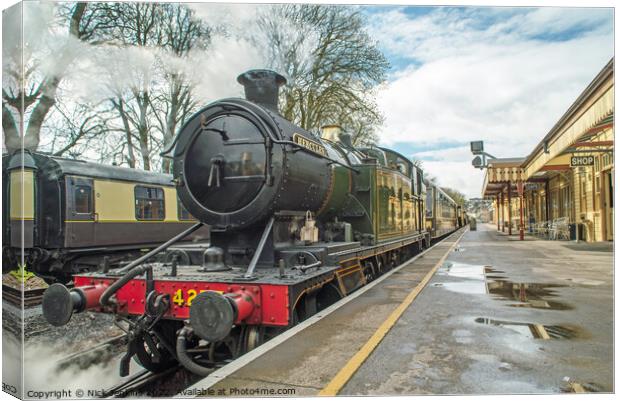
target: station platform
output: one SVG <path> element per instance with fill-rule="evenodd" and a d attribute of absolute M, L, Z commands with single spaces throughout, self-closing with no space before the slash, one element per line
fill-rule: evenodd
<path fill-rule="evenodd" d="M 497 232 L 492 225 L 479 224 L 477 231 L 457 232 L 433 248 L 343 304 L 334 306 L 235 361 L 194 385 L 193 391 L 210 391 L 212 395 L 252 396 L 369 395 L 555 393 L 565 391 L 613 391 L 613 256 L 611 247 L 564 241 L 546 241 L 528 237 L 526 241 Z"/>

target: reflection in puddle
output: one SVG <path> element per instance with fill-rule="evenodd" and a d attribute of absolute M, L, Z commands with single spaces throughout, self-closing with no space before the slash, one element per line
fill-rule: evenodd
<path fill-rule="evenodd" d="M 485 271 L 484 266 L 459 263 L 448 262 L 442 266 L 442 268 L 438 270 L 437 275 L 446 275 L 454 277 L 466 278 L 479 279 L 484 279 Z"/>
<path fill-rule="evenodd" d="M 451 291 L 468 294 L 486 294 L 486 289 L 484 281 L 463 281 L 461 282 L 451 282 L 443 283 L 443 287 Z"/>
<path fill-rule="evenodd" d="M 573 307 L 561 302 L 547 299 L 558 296 L 552 288 L 566 287 L 565 285 L 532 283 L 516 283 L 505 280 L 493 280 L 486 283 L 490 294 L 497 298 L 518 301 L 519 303 L 509 305 L 515 307 L 527 307 L 539 309 L 567 310 Z"/>
<path fill-rule="evenodd" d="M 579 337 L 578 329 L 560 325 L 546 325 L 531 323 L 526 323 L 496 320 L 487 318 L 476 318 L 475 322 L 483 324 L 491 325 L 508 328 L 519 333 L 532 338 L 545 340 L 552 339 L 571 339 Z"/>
<path fill-rule="evenodd" d="M 441 286 L 449 290 L 469 294 L 489 294 L 497 299 L 515 301 L 519 302 L 508 305 L 515 307 L 526 307 L 538 309 L 569 310 L 573 308 L 568 304 L 548 299 L 557 296 L 553 288 L 567 287 L 566 285 L 554 284 L 511 282 L 501 275 L 502 271 L 493 269 L 491 266 L 487 266 L 448 262 L 436 274 L 468 279 L 468 281 L 438 283 L 434 286 Z"/>
<path fill-rule="evenodd" d="M 564 377 L 563 380 L 564 384 L 560 387 L 560 391 L 566 393 L 573 393 L 596 392 L 602 392 L 607 391 L 603 386 L 597 383 L 592 382 L 580 383 L 574 380 L 569 377 Z"/>
<path fill-rule="evenodd" d="M 473 265 L 459 263 L 448 262 L 438 270 L 437 274 L 447 276 L 470 279 L 466 281 L 438 283 L 443 287 L 451 291 L 469 294 L 486 294 L 485 275 L 485 266 Z"/>

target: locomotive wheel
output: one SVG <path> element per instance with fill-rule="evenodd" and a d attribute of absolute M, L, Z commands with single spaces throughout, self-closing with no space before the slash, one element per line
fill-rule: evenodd
<path fill-rule="evenodd" d="M 261 345 L 282 333 L 285 329 L 273 327 L 257 326 L 246 326 L 242 332 L 242 344 L 241 354 L 251 351 Z"/>
<path fill-rule="evenodd" d="M 242 353 L 248 352 L 254 349 L 263 343 L 264 331 L 264 327 L 252 326 L 247 326 L 244 332 L 243 350 Z"/>
<path fill-rule="evenodd" d="M 374 280 L 377 276 L 377 272 L 372 262 L 371 261 L 367 261 L 366 263 L 365 261 L 365 274 L 366 282 L 368 283 Z"/>
<path fill-rule="evenodd" d="M 156 362 L 154 354 L 143 337 L 137 340 L 135 360 L 144 368 L 152 372 L 158 373 L 166 370 L 177 364 L 175 357 L 165 348 L 158 342 L 155 342 L 159 354 L 159 358 Z"/>
<path fill-rule="evenodd" d="M 167 350 L 155 335 L 151 335 L 147 333 L 152 341 L 147 342 L 144 337 L 133 340 L 136 342 L 136 354 L 133 359 L 146 369 L 153 372 L 162 372 L 177 364 L 176 357 Z M 161 322 L 157 327 L 157 333 L 173 347 L 176 339 L 176 332 L 179 327 L 178 322 Z M 153 343 L 160 355 L 159 360 L 155 361 L 154 354 L 148 345 Z"/>
<path fill-rule="evenodd" d="M 338 286 L 333 283 L 335 282 L 330 282 L 323 287 L 318 293 L 316 297 L 317 301 L 317 312 L 322 310 L 328 307 L 343 298 L 343 295 Z"/>

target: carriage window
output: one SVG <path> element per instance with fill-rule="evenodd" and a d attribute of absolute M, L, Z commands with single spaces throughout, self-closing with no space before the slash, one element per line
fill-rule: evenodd
<path fill-rule="evenodd" d="M 428 189 L 430 190 L 426 193 L 426 217 L 428 218 L 432 218 L 433 216 L 433 206 L 434 208 L 433 201 L 433 197 L 432 193 L 433 193 L 432 189 Z"/>
<path fill-rule="evenodd" d="M 87 214 L 92 213 L 92 192 L 90 186 L 83 186 L 79 185 L 75 187 L 74 194 L 74 207 L 75 213 L 80 213 Z"/>
<path fill-rule="evenodd" d="M 162 188 L 136 186 L 134 191 L 135 197 L 135 211 L 137 220 L 164 220 L 164 193 Z"/>
<path fill-rule="evenodd" d="M 194 218 L 188 211 L 182 203 L 178 196 L 177 195 L 178 215 L 178 219 L 181 220 L 195 220 Z"/>

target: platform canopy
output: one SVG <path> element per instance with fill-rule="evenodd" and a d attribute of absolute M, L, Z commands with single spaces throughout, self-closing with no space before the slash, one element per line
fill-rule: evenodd
<path fill-rule="evenodd" d="M 601 153 L 613 154 L 613 134 L 604 133 L 613 129 L 614 107 L 614 60 L 612 59 L 599 73 L 528 156 L 524 158 L 513 158 L 493 159 L 489 161 L 482 192 L 483 197 L 490 198 L 507 189 L 509 183 L 511 183 L 511 191 L 515 191 L 519 182 L 535 183 L 544 181 L 554 176 L 571 170 L 571 157 Z"/>
<path fill-rule="evenodd" d="M 483 197 L 487 198 L 496 196 L 497 194 L 506 190 L 509 183 L 511 186 L 511 190 L 516 192 L 516 186 L 518 182 L 523 180 L 523 170 L 521 166 L 525 160 L 525 158 L 503 158 L 489 160 L 484 181 L 483 193 Z"/>
<path fill-rule="evenodd" d="M 544 171 L 570 170 L 570 156 L 582 153 L 596 153 L 607 148 L 613 150 L 613 141 L 606 141 L 599 143 L 593 140 L 603 131 L 613 127 L 614 101 L 614 80 L 613 76 L 614 60 L 612 59 L 600 72 L 552 128 L 526 159 L 522 166 L 524 175 L 524 180 L 545 175 Z"/>

